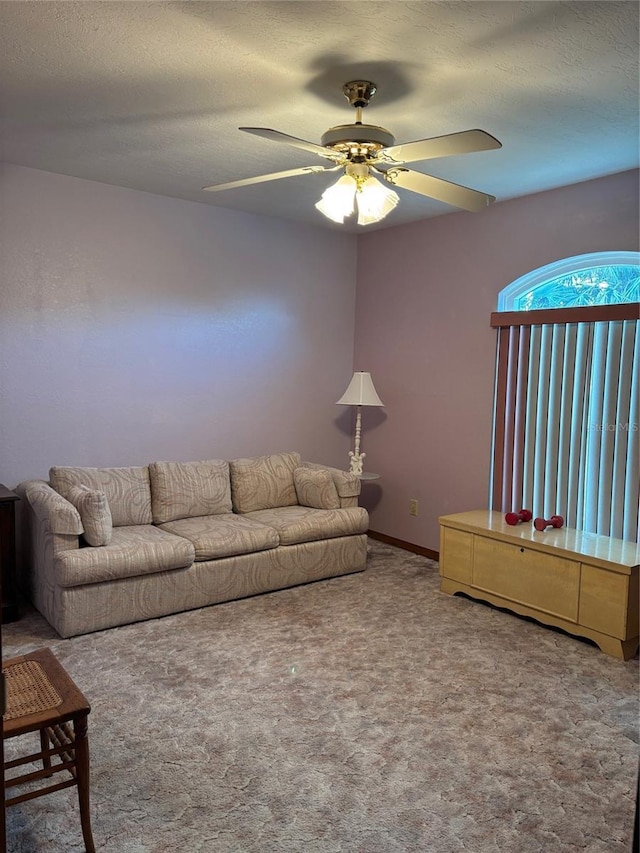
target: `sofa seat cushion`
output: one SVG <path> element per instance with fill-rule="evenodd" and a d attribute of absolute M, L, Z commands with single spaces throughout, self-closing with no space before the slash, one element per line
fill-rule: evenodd
<path fill-rule="evenodd" d="M 160 525 L 160 530 L 183 537 L 194 545 L 196 561 L 203 561 L 267 550 L 277 547 L 280 543 L 278 534 L 273 528 L 232 513 L 194 518 L 186 518 Z"/>
<path fill-rule="evenodd" d="M 152 524 L 151 493 L 148 467 L 99 468 L 54 466 L 50 470 L 50 483 L 55 490 L 68 499 L 71 487 L 84 485 L 90 489 L 105 492 L 112 518 L 113 526 L 130 526 Z"/>
<path fill-rule="evenodd" d="M 326 510 L 296 506 L 255 511 L 248 514 L 247 518 L 259 522 L 275 529 L 279 535 L 281 545 L 289 545 L 318 540 L 367 533 L 370 518 L 364 508 L 354 507 Z"/>
<path fill-rule="evenodd" d="M 192 518 L 232 512 L 230 483 L 228 462 L 221 460 L 207 460 L 196 462 L 154 462 L 149 465 L 149 470 L 151 486 L 153 519 L 155 524 L 161 524 L 184 518 Z"/>
<path fill-rule="evenodd" d="M 175 536 L 150 525 L 114 527 L 110 544 L 99 547 L 85 547 L 58 553 L 55 559 L 56 583 L 64 587 L 103 582 L 187 567 L 193 563 L 195 558 L 194 546 L 186 539 Z"/>
<path fill-rule="evenodd" d="M 235 512 L 244 514 L 249 512 L 278 507 L 297 505 L 298 501 L 294 483 L 294 470 L 300 466 L 300 454 L 295 452 L 285 452 L 277 454 L 232 460 L 229 464 L 230 472 L 232 501 Z"/>

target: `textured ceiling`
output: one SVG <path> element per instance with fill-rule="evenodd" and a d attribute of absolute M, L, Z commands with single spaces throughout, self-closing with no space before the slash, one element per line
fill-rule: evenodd
<path fill-rule="evenodd" d="M 374 80 L 379 89 L 363 120 L 391 129 L 398 143 L 481 127 L 502 141 L 503 149 L 417 163 L 410 167 L 498 196 L 497 201 L 638 167 L 638 6 L 637 2 L 367 2 L 250 2 L 0 2 L 0 141 L 3 161 L 193 201 L 336 227 L 315 210 L 314 203 L 335 176 L 308 175 L 212 194 L 201 191 L 204 186 L 307 165 L 326 165 L 325 159 L 238 131 L 241 125 L 269 127 L 314 142 L 332 125 L 353 122 L 354 114 L 341 92 L 342 83 L 359 78 Z M 400 189 L 401 203 L 377 229 L 451 212 L 453 208 Z"/>

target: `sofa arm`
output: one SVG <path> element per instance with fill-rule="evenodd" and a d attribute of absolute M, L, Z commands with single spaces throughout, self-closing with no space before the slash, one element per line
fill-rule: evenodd
<path fill-rule="evenodd" d="M 361 481 L 355 474 L 336 468 L 317 463 L 304 461 L 300 465 L 307 467 L 325 470 L 331 474 L 340 500 L 340 507 L 342 508 L 358 506 L 358 497 L 361 490 Z"/>
<path fill-rule="evenodd" d="M 56 570 L 56 555 L 80 548 L 79 534 L 83 532 L 80 516 L 75 507 L 58 493 L 45 481 L 34 481 L 23 482 L 15 489 L 25 500 L 26 512 L 24 534 L 27 538 L 26 547 L 28 554 L 25 567 L 27 571 L 24 580 L 28 596 L 35 606 L 51 624 L 55 625 L 60 606 L 59 598 L 60 592 Z"/>
<path fill-rule="evenodd" d="M 77 538 L 84 531 L 80 515 L 76 508 L 45 481 L 30 481 L 19 486 L 39 522 L 45 524 L 50 533 Z"/>

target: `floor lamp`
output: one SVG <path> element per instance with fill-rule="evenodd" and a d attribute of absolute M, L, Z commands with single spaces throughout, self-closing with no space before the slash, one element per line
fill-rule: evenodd
<path fill-rule="evenodd" d="M 355 441 L 354 451 L 349 451 L 350 462 L 350 472 L 359 475 L 363 475 L 363 460 L 366 454 L 360 452 L 361 420 L 361 406 L 384 406 L 375 389 L 369 372 L 355 372 L 345 392 L 336 404 L 357 406 L 356 414 Z"/>

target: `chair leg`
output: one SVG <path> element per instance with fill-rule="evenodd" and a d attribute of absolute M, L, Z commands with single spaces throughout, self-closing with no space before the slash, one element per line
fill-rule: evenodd
<path fill-rule="evenodd" d="M 92 834 L 90 816 L 90 788 L 89 751 L 87 733 L 87 716 L 83 715 L 74 721 L 76 767 L 77 773 L 77 782 L 82 833 L 87 853 L 95 853 L 95 849 Z"/>
<path fill-rule="evenodd" d="M 51 768 L 51 757 L 44 754 L 50 748 L 50 740 L 46 728 L 40 728 L 40 736 L 41 750 L 43 754 L 42 759 L 43 765 L 43 769 L 47 770 Z M 45 775 L 50 776 L 54 774 L 51 772 Z"/>

